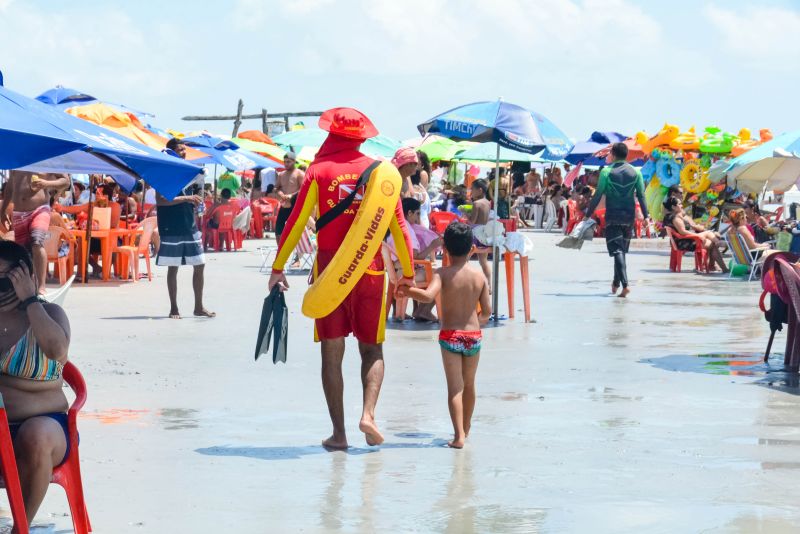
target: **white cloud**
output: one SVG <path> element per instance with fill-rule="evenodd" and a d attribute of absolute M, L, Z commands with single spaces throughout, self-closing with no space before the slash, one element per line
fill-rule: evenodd
<path fill-rule="evenodd" d="M 779 7 L 751 5 L 740 11 L 736 11 L 716 6 L 706 7 L 705 15 L 718 33 L 727 52 L 736 58 L 746 61 L 756 68 L 795 71 L 800 53 L 800 12 Z"/>

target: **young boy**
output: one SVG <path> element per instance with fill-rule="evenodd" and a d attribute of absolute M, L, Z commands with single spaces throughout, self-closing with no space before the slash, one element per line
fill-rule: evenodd
<path fill-rule="evenodd" d="M 421 302 L 433 302 L 441 293 L 441 307 L 439 311 L 440 331 L 439 340 L 448 389 L 448 404 L 454 431 L 454 439 L 447 444 L 453 448 L 462 448 L 469 432 L 476 399 L 475 378 L 481 347 L 481 335 L 480 326 L 488 322 L 491 312 L 491 305 L 487 281 L 483 274 L 467 266 L 473 240 L 471 228 L 464 223 L 454 222 L 449 225 L 444 234 L 444 245 L 451 259 L 451 264 L 436 271 L 427 289 L 412 288 L 401 286 L 398 290 L 399 294 L 410 297 Z M 481 312 L 479 317 L 475 310 L 479 303 Z"/>

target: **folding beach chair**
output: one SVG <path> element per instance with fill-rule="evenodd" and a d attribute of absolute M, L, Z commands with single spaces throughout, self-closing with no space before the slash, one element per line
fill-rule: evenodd
<path fill-rule="evenodd" d="M 761 272 L 765 258 L 763 249 L 750 249 L 740 235 L 732 229 L 725 234 L 725 238 L 733 257 L 733 262 L 738 265 L 744 265 L 748 267 L 749 271 L 748 281 L 752 281 L 754 277 L 759 276 Z M 731 268 L 729 276 L 732 276 L 733 270 Z"/>
<path fill-rule="evenodd" d="M 295 257 L 300 256 L 300 266 L 296 268 L 291 268 L 291 270 L 310 270 L 313 266 L 317 250 L 316 237 L 309 228 L 305 228 L 297 245 L 294 251 Z"/>

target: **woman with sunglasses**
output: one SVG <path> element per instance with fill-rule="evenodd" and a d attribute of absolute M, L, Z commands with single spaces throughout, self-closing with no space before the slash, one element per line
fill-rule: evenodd
<path fill-rule="evenodd" d="M 61 377 L 63 366 L 67 361 L 70 338 L 70 326 L 65 312 L 57 305 L 44 302 L 38 296 L 31 257 L 24 248 L 10 241 L 0 241 L 0 393 L 7 411 L 28 522 L 32 521 L 46 493 L 54 468 L 66 459 L 68 452 L 67 412 L 68 406 Z"/>

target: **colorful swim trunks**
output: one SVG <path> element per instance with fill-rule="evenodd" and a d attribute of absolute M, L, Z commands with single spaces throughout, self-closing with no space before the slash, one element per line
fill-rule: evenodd
<path fill-rule="evenodd" d="M 43 205 L 32 211 L 28 212 L 13 211 L 13 226 L 15 239 L 16 243 L 28 249 L 35 245 L 43 246 L 48 236 L 51 217 L 50 218 L 51 208 L 47 205 Z"/>
<path fill-rule="evenodd" d="M 464 356 L 473 356 L 479 353 L 481 348 L 482 334 L 480 330 L 476 331 L 448 330 L 441 330 L 439 336 L 439 343 L 442 348 L 450 352 Z"/>

